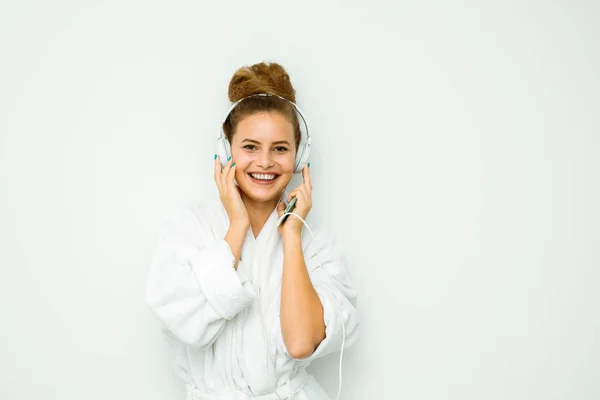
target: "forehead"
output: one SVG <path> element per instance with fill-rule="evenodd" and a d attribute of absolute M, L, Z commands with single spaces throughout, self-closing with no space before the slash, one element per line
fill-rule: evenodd
<path fill-rule="evenodd" d="M 245 139 L 251 139 L 263 142 L 286 140 L 293 144 L 294 138 L 294 132 L 292 124 L 286 120 L 284 116 L 277 112 L 258 112 L 245 117 L 239 122 L 233 139 L 241 141 Z"/>

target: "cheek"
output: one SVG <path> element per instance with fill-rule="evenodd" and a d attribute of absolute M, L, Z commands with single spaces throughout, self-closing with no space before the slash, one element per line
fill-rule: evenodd
<path fill-rule="evenodd" d="M 243 182 L 246 174 L 243 170 L 236 170 L 235 178 L 238 183 L 241 182 Z"/>
<path fill-rule="evenodd" d="M 248 153 L 247 153 L 243 151 L 236 151 L 232 152 L 232 157 L 238 168 L 238 170 L 243 170 L 251 161 L 251 157 L 249 157 Z"/>
<path fill-rule="evenodd" d="M 295 153 L 288 153 L 280 156 L 279 163 L 286 171 L 291 172 L 293 169 L 295 162 Z"/>

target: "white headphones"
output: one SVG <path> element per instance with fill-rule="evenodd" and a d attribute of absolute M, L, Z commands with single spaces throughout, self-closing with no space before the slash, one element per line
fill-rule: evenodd
<path fill-rule="evenodd" d="M 297 174 L 301 173 L 308 159 L 310 152 L 311 139 L 306 121 L 302 112 L 294 102 L 280 96 L 266 93 L 261 93 L 248 96 L 241 99 L 234 103 L 227 112 L 221 122 L 221 126 L 217 140 L 217 153 L 224 168 L 231 156 L 231 146 L 224 133 L 223 126 L 229 115 L 240 102 L 248 98 L 255 96 L 274 96 L 287 101 L 293 105 L 297 113 L 300 118 L 298 120 L 304 122 L 300 125 L 301 139 L 296 154 L 294 169 L 293 173 Z"/>

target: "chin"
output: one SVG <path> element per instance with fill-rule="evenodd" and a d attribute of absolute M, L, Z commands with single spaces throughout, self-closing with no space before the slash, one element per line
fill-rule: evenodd
<path fill-rule="evenodd" d="M 252 190 L 245 190 L 242 186 L 242 189 L 245 195 L 254 201 L 259 202 L 269 202 L 275 199 L 279 199 L 282 193 L 284 188 L 277 190 L 266 191 Z"/>
<path fill-rule="evenodd" d="M 246 196 L 257 202 L 267 202 L 272 201 L 275 199 L 279 199 L 283 191 L 291 179 L 291 176 L 280 175 L 270 182 L 261 182 L 257 181 L 245 173 L 243 180 L 238 180 L 240 187 Z"/>
<path fill-rule="evenodd" d="M 252 193 L 246 193 L 246 195 L 254 201 L 260 203 L 265 203 L 273 201 L 276 199 L 280 199 L 279 198 L 281 194 L 279 191 L 278 193 L 267 195 Z"/>

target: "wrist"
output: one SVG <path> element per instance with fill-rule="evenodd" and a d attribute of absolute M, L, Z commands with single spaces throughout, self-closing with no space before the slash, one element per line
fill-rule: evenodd
<path fill-rule="evenodd" d="M 249 220 L 245 219 L 230 219 L 229 231 L 245 232 L 250 226 L 250 224 Z"/>
<path fill-rule="evenodd" d="M 301 228 L 299 229 L 295 229 L 289 228 L 287 229 L 283 229 L 281 233 L 284 246 L 287 244 L 294 244 L 297 242 L 301 242 Z"/>

